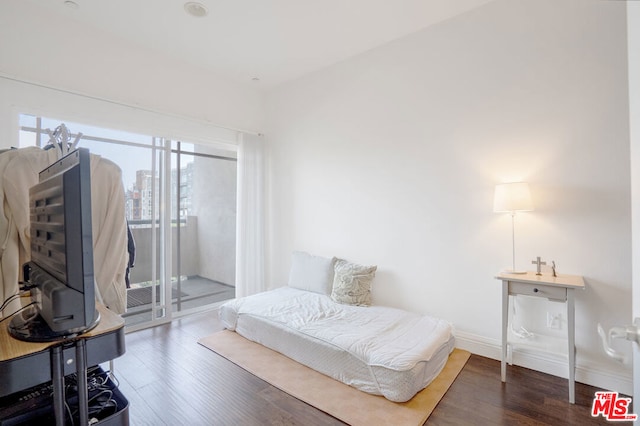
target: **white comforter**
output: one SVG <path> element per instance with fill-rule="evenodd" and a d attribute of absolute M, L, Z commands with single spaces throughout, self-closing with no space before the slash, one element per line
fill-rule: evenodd
<path fill-rule="evenodd" d="M 347 351 L 369 366 L 378 366 L 397 371 L 411 370 L 418 362 L 429 361 L 433 355 L 452 339 L 452 326 L 448 321 L 391 308 L 377 306 L 363 307 L 337 304 L 327 296 L 287 287 L 282 288 L 227 302 L 220 311 L 220 316 L 226 328 L 236 330 L 238 316 L 247 315 L 262 318 L 316 339 L 318 339 Z"/>

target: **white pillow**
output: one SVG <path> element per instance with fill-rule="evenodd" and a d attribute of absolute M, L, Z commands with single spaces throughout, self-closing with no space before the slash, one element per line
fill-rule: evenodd
<path fill-rule="evenodd" d="M 331 297 L 334 301 L 343 304 L 362 306 L 367 306 L 371 305 L 371 285 L 378 266 L 365 266 L 349 262 L 345 260 L 340 259 L 335 262 L 335 274 L 332 288 Z"/>
<path fill-rule="evenodd" d="M 292 263 L 289 278 L 288 286 L 325 295 L 330 295 L 333 286 L 335 257 L 327 258 L 319 256 L 315 256 L 305 252 L 298 251 L 294 251 L 292 255 Z"/>

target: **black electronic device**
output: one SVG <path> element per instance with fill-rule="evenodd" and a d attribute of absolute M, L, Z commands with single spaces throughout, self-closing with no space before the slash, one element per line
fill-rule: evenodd
<path fill-rule="evenodd" d="M 50 381 L 19 392 L 0 398 L 0 426 L 34 425 L 55 424 L 55 418 L 53 404 L 53 386 Z M 128 402 L 111 379 L 110 375 L 105 372 L 97 365 L 89 369 L 87 378 L 88 408 L 89 417 L 94 420 L 93 424 L 116 426 L 128 424 Z M 73 374 L 65 377 L 66 408 L 65 419 L 71 424 L 78 424 L 78 386 L 83 386 L 77 382 L 77 377 Z"/>
<path fill-rule="evenodd" d="M 23 265 L 26 284 L 31 288 L 33 305 L 13 317 L 9 327 L 9 333 L 16 338 L 29 341 L 50 341 L 77 335 L 92 329 L 99 321 L 99 315 L 95 305 L 95 295 L 91 205 L 90 153 L 87 149 L 80 148 L 72 152 L 39 173 L 39 183 L 29 189 L 30 214 L 31 261 Z"/>

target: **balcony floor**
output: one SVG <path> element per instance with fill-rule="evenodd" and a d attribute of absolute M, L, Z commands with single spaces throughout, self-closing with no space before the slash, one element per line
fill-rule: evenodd
<path fill-rule="evenodd" d="M 173 311 L 178 312 L 204 306 L 231 299 L 235 297 L 235 287 L 205 278 L 198 276 L 192 276 L 181 280 L 179 291 L 177 282 L 172 284 L 172 297 Z M 140 324 L 151 320 L 151 286 L 145 294 L 141 294 L 141 288 L 132 283 L 132 288 L 128 289 L 128 294 L 130 291 L 133 297 L 128 297 L 128 305 L 127 312 L 122 315 L 127 326 Z"/>

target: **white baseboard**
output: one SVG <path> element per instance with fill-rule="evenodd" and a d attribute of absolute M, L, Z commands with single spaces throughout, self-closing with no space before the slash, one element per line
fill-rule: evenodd
<path fill-rule="evenodd" d="M 633 384 L 632 379 L 629 375 L 603 370 L 594 366 L 576 365 L 576 381 L 596 387 L 632 396 L 633 392 Z M 517 350 L 512 355 L 513 364 L 567 379 L 568 371 L 566 358 L 540 352 Z M 460 331 L 456 331 L 456 347 L 466 350 L 474 354 L 497 360 L 501 360 L 501 341 L 491 339 Z"/>

